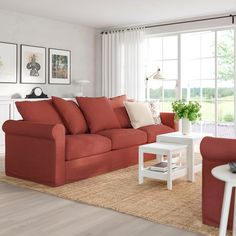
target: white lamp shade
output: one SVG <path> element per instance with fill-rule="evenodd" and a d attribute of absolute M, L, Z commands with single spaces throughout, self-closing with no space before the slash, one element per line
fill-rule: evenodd
<path fill-rule="evenodd" d="M 156 73 L 153 77 L 154 80 L 164 79 L 161 73 L 160 68 L 158 68 Z"/>
<path fill-rule="evenodd" d="M 83 93 L 83 89 L 85 85 L 90 83 L 90 81 L 88 80 L 76 80 L 74 81 L 75 87 L 78 87 L 78 91 L 73 95 L 78 96 L 83 96 L 84 94 Z"/>

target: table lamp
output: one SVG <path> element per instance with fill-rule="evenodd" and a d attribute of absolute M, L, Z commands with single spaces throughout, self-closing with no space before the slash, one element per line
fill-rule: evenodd
<path fill-rule="evenodd" d="M 89 84 L 91 82 L 88 80 L 75 80 L 74 83 L 76 85 L 78 85 L 78 91 L 76 91 L 75 96 L 83 96 L 84 94 L 83 93 L 83 89 L 85 84 Z"/>

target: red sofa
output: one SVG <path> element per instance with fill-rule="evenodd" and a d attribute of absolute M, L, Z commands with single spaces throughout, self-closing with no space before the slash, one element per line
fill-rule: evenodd
<path fill-rule="evenodd" d="M 205 137 L 202 141 L 200 147 L 201 153 L 203 158 L 203 162 L 202 197 L 202 215 L 203 223 L 209 225 L 218 227 L 220 223 L 221 212 L 223 199 L 224 189 L 224 182 L 217 179 L 211 174 L 211 170 L 215 167 L 221 165 L 229 163 L 231 161 L 236 161 L 236 139 L 217 138 L 209 137 Z M 233 221 L 234 193 L 234 189 L 231 201 L 230 213 L 229 214 L 228 229 L 232 229 Z"/>
<path fill-rule="evenodd" d="M 51 186 L 58 186 L 104 173 L 137 164 L 138 160 L 138 146 L 150 142 L 154 142 L 156 135 L 176 131 L 178 128 L 174 120 L 174 113 L 160 113 L 162 125 L 153 125 L 135 129 L 131 128 L 130 122 L 123 104 L 126 96 L 122 96 L 111 99 L 103 98 L 79 98 L 78 101 L 80 106 L 78 106 L 72 101 L 67 101 L 55 97 L 51 100 L 47 100 L 35 102 L 21 102 L 16 103 L 17 107 L 23 118 L 20 122 L 11 120 L 5 122 L 3 126 L 6 140 L 6 175 L 28 180 Z M 154 158 L 150 154 L 147 159 Z"/>

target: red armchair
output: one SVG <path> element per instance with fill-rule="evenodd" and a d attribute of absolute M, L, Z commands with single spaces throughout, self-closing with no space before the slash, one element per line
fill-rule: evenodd
<path fill-rule="evenodd" d="M 206 224 L 218 227 L 220 222 L 221 211 L 223 199 L 224 189 L 224 182 L 220 181 L 212 176 L 211 171 L 214 167 L 221 165 L 226 164 L 231 161 L 236 161 L 236 139 L 217 138 L 209 137 L 205 137 L 202 141 L 200 147 L 201 152 L 203 159 L 202 194 L 202 211 L 203 223 Z M 233 193 L 231 203 L 229 216 L 228 229 L 232 229 L 233 222 L 234 192 Z"/>

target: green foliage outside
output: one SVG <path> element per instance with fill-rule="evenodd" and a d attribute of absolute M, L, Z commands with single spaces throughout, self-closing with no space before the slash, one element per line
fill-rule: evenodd
<path fill-rule="evenodd" d="M 204 99 L 206 100 L 210 100 L 215 99 L 215 89 L 213 88 L 202 88 L 202 94 Z M 218 88 L 218 98 L 222 98 L 235 95 L 234 94 L 234 88 Z M 201 89 L 199 88 L 191 88 L 190 91 L 190 97 L 194 99 L 200 99 L 201 93 Z M 162 89 L 160 88 L 158 89 L 150 89 L 150 97 L 153 98 L 161 98 L 162 94 Z M 165 99 L 169 100 L 167 99 L 175 98 L 175 90 L 173 89 L 165 89 L 164 94 Z M 187 88 L 183 88 L 182 91 L 182 98 L 185 99 L 187 98 Z"/>
<path fill-rule="evenodd" d="M 232 114 L 226 114 L 224 117 L 224 121 L 227 122 L 233 122 L 234 120 L 234 118 Z"/>

